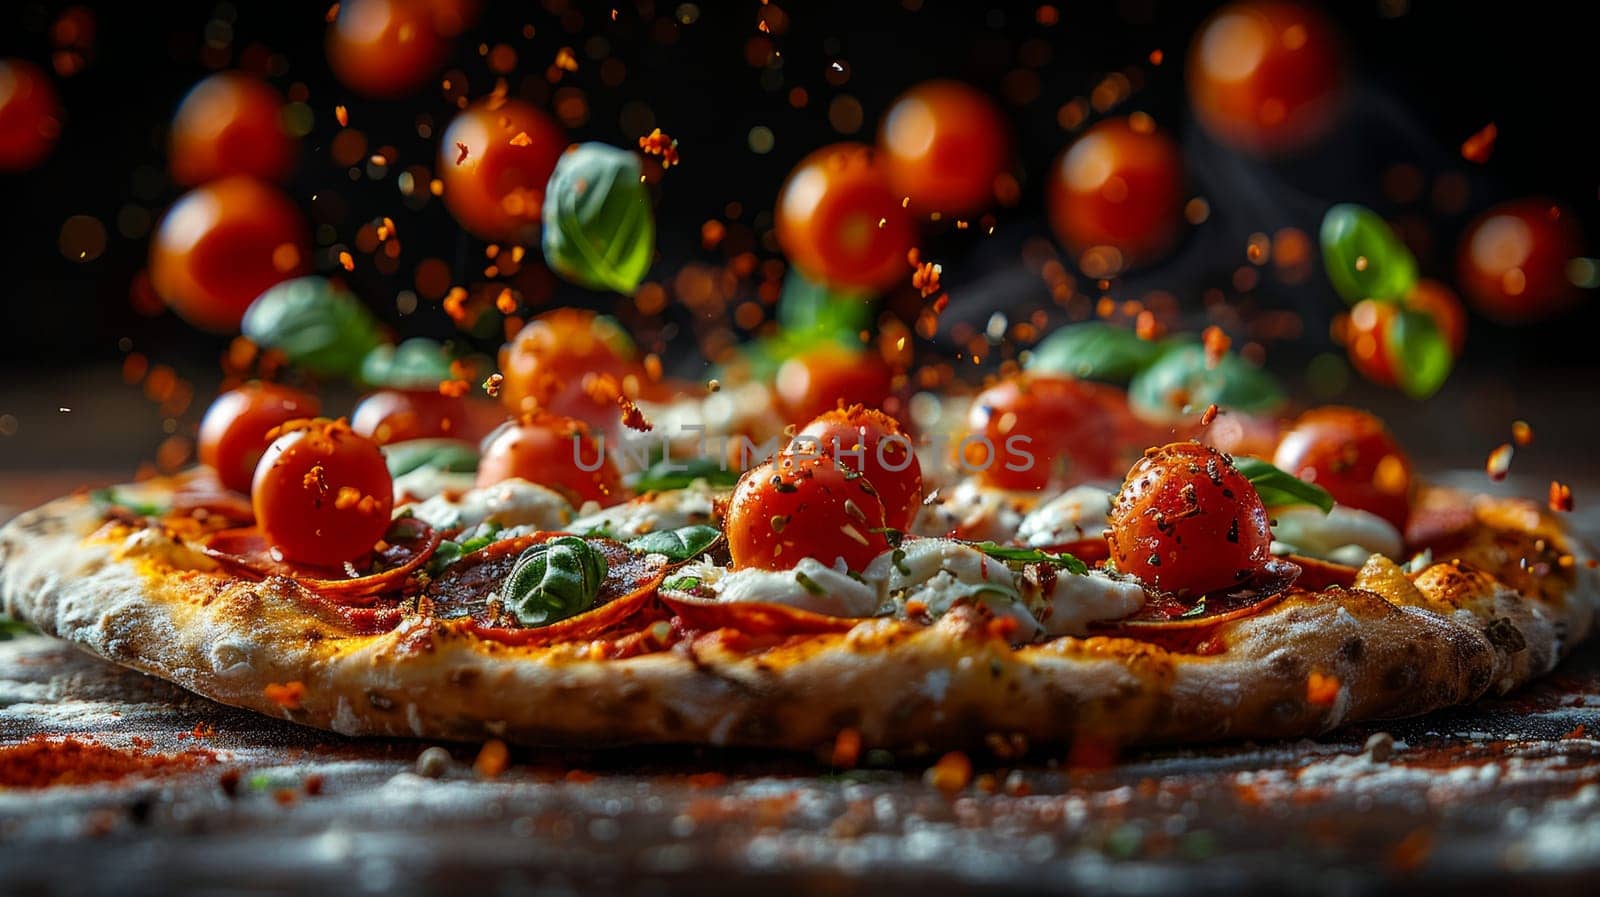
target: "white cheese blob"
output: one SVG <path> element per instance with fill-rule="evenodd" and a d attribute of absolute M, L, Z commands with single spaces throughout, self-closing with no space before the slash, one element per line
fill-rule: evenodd
<path fill-rule="evenodd" d="M 475 487 L 475 473 L 450 472 L 424 466 L 395 478 L 393 484 L 395 503 L 417 502 L 447 494 L 462 495 Z"/>
<path fill-rule="evenodd" d="M 533 530 L 566 530 L 574 517 L 573 509 L 564 497 L 549 488 L 513 478 L 485 487 L 470 490 L 454 498 L 448 493 L 437 495 L 424 501 L 397 509 L 408 510 L 416 517 L 436 528 L 444 530 L 473 527 L 488 522 L 507 528 L 524 527 Z"/>
<path fill-rule="evenodd" d="M 567 529 L 578 534 L 596 532 L 620 539 L 630 539 L 655 531 L 675 529 L 695 524 L 706 524 L 712 521 L 714 500 L 729 491 L 712 488 L 705 480 L 695 480 L 687 488 L 651 493 L 618 505 L 585 513 L 572 521 Z"/>
<path fill-rule="evenodd" d="M 1052 636 L 1068 635 L 1087 636 L 1089 623 L 1122 619 L 1138 611 L 1146 601 L 1145 588 L 1132 578 L 1118 578 L 1102 570 L 1091 570 L 1087 575 L 1072 575 L 1061 571 L 1048 594 L 1042 595 L 1038 617 L 1046 633 Z"/>
<path fill-rule="evenodd" d="M 842 566 L 831 567 L 806 557 L 790 571 L 773 571 L 749 568 L 732 571 L 704 561 L 687 564 L 679 568 L 675 576 L 694 577 L 714 592 L 718 601 L 778 604 L 829 616 L 860 619 L 874 615 L 880 606 L 878 588 L 849 575 Z"/>
<path fill-rule="evenodd" d="M 910 538 L 897 550 L 881 554 L 870 563 L 864 572 L 864 578 L 879 587 L 885 604 L 898 615 L 904 616 L 906 602 L 919 601 L 931 617 L 941 616 L 962 600 L 982 601 L 999 617 L 1015 618 L 1022 636 L 1031 637 L 1042 628 L 1025 606 L 1011 570 L 1003 563 L 970 546 L 944 539 Z"/>
<path fill-rule="evenodd" d="M 998 542 L 1010 541 L 1016 533 L 1024 515 L 1036 500 L 1034 493 L 1015 492 L 987 487 L 969 478 L 931 497 L 920 509 L 911 527 L 913 534 L 935 537 L 949 537 L 980 541 L 990 540 Z"/>
<path fill-rule="evenodd" d="M 1404 548 L 1402 535 L 1392 524 L 1372 513 L 1337 504 L 1330 513 L 1325 514 L 1313 506 L 1296 506 L 1276 509 L 1269 513 L 1274 521 L 1272 551 L 1276 554 L 1294 553 L 1359 567 L 1373 554 L 1382 554 L 1392 559 L 1399 558 Z"/>
<path fill-rule="evenodd" d="M 1101 538 L 1108 527 L 1113 495 L 1099 486 L 1082 485 L 1070 489 L 1036 507 L 1023 518 L 1016 531 L 1016 540 L 1030 547 L 1056 546 L 1078 541 Z"/>

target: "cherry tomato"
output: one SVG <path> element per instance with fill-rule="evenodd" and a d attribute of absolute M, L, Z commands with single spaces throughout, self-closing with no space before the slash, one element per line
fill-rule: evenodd
<path fill-rule="evenodd" d="M 819 452 L 831 455 L 849 470 L 864 474 L 884 504 L 887 526 L 903 531 L 908 529 L 918 510 L 923 496 L 923 485 L 921 467 L 914 450 L 914 443 L 896 419 L 878 410 L 853 405 L 848 408 L 830 410 L 811 421 L 798 436 L 814 438 Z"/>
<path fill-rule="evenodd" d="M 1215 138 L 1234 147 L 1261 155 L 1297 150 L 1326 134 L 1336 121 L 1343 101 L 1343 56 L 1339 36 L 1333 25 L 1318 11 L 1302 4 L 1270 1 L 1233 3 L 1216 12 L 1199 31 L 1189 53 L 1187 84 L 1191 102 L 1203 127 Z"/>
<path fill-rule="evenodd" d="M 1344 337 L 1347 355 L 1352 365 L 1371 382 L 1391 388 L 1398 385 L 1397 373 L 1404 360 L 1396 354 L 1399 348 L 1391 336 L 1400 305 L 1368 299 L 1357 303 L 1350 312 Z M 1404 300 L 1403 307 L 1428 314 L 1449 346 L 1453 356 L 1459 357 L 1464 346 L 1466 316 L 1460 302 L 1448 288 L 1439 282 L 1425 279 L 1418 282 Z"/>
<path fill-rule="evenodd" d="M 251 492 L 256 521 L 266 538 L 287 560 L 322 567 L 337 567 L 365 556 L 384 535 L 390 524 L 393 501 L 393 484 L 383 454 L 376 443 L 351 431 L 342 421 L 319 420 L 283 434 L 270 444 L 255 471 Z"/>
<path fill-rule="evenodd" d="M 0 171 L 22 171 L 38 165 L 53 149 L 61 130 L 61 111 L 56 91 L 47 74 L 31 63 L 18 59 L 0 59 Z"/>
<path fill-rule="evenodd" d="M 1280 439 L 1281 425 L 1275 417 L 1238 411 L 1230 409 L 1219 413 L 1210 425 L 1201 428 L 1199 436 L 1202 442 L 1230 455 L 1249 455 L 1259 457 L 1270 457 Z"/>
<path fill-rule="evenodd" d="M 839 143 L 816 150 L 801 160 L 785 181 L 777 200 L 776 238 L 791 262 L 811 279 L 835 286 L 879 290 L 911 275 L 906 256 L 914 239 L 912 220 L 869 147 L 855 143 Z"/>
<path fill-rule="evenodd" d="M 275 188 L 242 175 L 210 182 L 183 195 L 166 213 L 150 249 L 150 273 L 155 291 L 185 320 L 204 329 L 220 332 L 236 331 L 246 309 L 261 292 L 278 282 L 307 273 L 310 251 L 306 222 L 291 201 Z"/>
<path fill-rule="evenodd" d="M 1501 204 L 1488 210 L 1467 228 L 1460 243 L 1458 267 L 1460 286 L 1475 308 L 1486 316 L 1503 323 L 1522 323 L 1548 318 L 1570 307 L 1581 295 L 1568 278 L 1566 268 L 1570 259 L 1582 254 L 1583 240 L 1574 213 L 1548 200 L 1528 199 Z"/>
<path fill-rule="evenodd" d="M 606 507 L 629 498 L 611 454 L 601 455 L 603 444 L 592 435 L 587 425 L 575 419 L 549 414 L 532 414 L 505 425 L 487 438 L 480 459 L 476 480 L 478 487 L 489 486 L 507 479 L 518 478 L 550 488 L 567 496 L 575 507 L 592 500 Z"/>
<path fill-rule="evenodd" d="M 1196 595 L 1231 588 L 1248 580 L 1270 559 L 1271 534 L 1266 510 L 1254 487 L 1234 467 L 1229 457 L 1200 443 L 1182 442 L 1148 450 L 1129 472 L 1113 503 L 1108 534 L 1110 552 L 1118 571 L 1135 575 L 1149 586 L 1179 595 Z"/>
<path fill-rule="evenodd" d="M 994 102 L 979 90 L 958 81 L 936 80 L 919 84 L 898 98 L 885 116 L 878 140 L 884 166 L 895 194 L 910 198 L 911 208 L 923 212 L 940 212 L 949 217 L 982 211 L 994 201 L 994 183 L 1010 162 L 1010 125 Z"/>
<path fill-rule="evenodd" d="M 1091 277 L 1111 276 L 1131 266 L 1148 262 L 1168 250 L 1177 235 L 1184 198 L 1182 161 L 1176 144 L 1146 118 L 1133 119 L 1108 119 L 1090 128 L 1061 155 L 1051 169 L 1048 202 L 1051 225 L 1057 236 Z"/>
<path fill-rule="evenodd" d="M 481 428 L 481 418 L 473 413 L 466 398 L 442 395 L 436 390 L 417 389 L 409 390 L 388 389 L 375 392 L 362 399 L 353 410 L 350 421 L 351 428 L 358 434 L 371 438 L 380 445 L 422 438 L 447 437 L 475 441 L 488 432 Z"/>
<path fill-rule="evenodd" d="M 1303 413 L 1285 433 L 1274 454 L 1273 463 L 1281 469 L 1327 490 L 1338 503 L 1376 514 L 1403 532 L 1410 512 L 1412 488 L 1412 463 L 1379 419 L 1365 411 L 1339 406 L 1324 406 Z"/>
<path fill-rule="evenodd" d="M 858 404 L 871 408 L 882 408 L 890 398 L 893 390 L 893 371 L 878 355 L 841 346 L 826 345 L 789 358 L 778 368 L 774 383 L 775 397 L 780 410 L 788 422 L 808 421 L 840 406 Z"/>
<path fill-rule="evenodd" d="M 872 559 L 890 548 L 884 533 L 885 513 L 882 502 L 867 478 L 844 467 L 830 456 L 782 453 L 743 474 L 729 501 L 725 528 L 733 567 L 788 570 L 807 556 L 829 566 L 842 558 L 849 570 L 863 570 Z"/>
<path fill-rule="evenodd" d="M 1117 388 L 1058 374 L 1024 373 L 1000 381 L 975 397 L 968 414 L 968 432 L 958 446 L 958 458 L 986 485 L 1002 489 L 1035 491 L 1074 484 L 1098 477 L 1114 476 L 1117 470 L 1117 454 L 1126 406 Z"/>
<path fill-rule="evenodd" d="M 327 56 L 334 74 L 344 85 L 367 97 L 389 99 L 410 95 L 433 79 L 445 62 L 450 49 L 450 37 L 464 26 L 460 4 L 436 3 L 429 0 L 344 0 L 327 33 Z"/>
<path fill-rule="evenodd" d="M 320 402 L 315 396 L 289 387 L 263 382 L 255 382 L 221 394 L 207 410 L 199 428 L 199 461 L 216 471 L 219 480 L 226 488 L 248 493 L 257 464 L 272 440 L 267 436 L 270 431 L 292 420 L 316 417 L 320 412 Z"/>
<path fill-rule="evenodd" d="M 283 97 L 261 79 L 243 72 L 233 71 L 214 74 L 195 85 L 181 103 L 174 118 L 170 139 L 169 164 L 175 180 L 189 187 L 230 175 L 247 175 L 267 180 L 280 180 L 293 168 L 298 142 L 284 130 L 281 121 Z"/>
<path fill-rule="evenodd" d="M 569 141 L 560 127 L 545 113 L 523 100 L 490 98 L 476 102 L 455 116 L 441 139 L 437 169 L 444 186 L 444 202 L 456 219 L 470 232 L 484 240 L 503 240 L 536 245 L 546 184 Z"/>
<path fill-rule="evenodd" d="M 608 374 L 621 380 L 632 375 L 644 380 L 631 337 L 612 319 L 587 310 L 562 307 L 536 316 L 501 350 L 499 360 L 502 381 L 499 398 L 513 414 L 539 410 L 595 409 L 596 403 L 583 399 L 583 377 L 587 373 Z"/>

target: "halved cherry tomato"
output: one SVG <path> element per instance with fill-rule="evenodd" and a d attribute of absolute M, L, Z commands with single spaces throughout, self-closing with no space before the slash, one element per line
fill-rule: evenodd
<path fill-rule="evenodd" d="M 57 93 L 48 75 L 33 64 L 20 59 L 0 59 L 0 171 L 22 171 L 36 166 L 50 153 L 59 137 L 61 129 L 61 110 Z"/>
<path fill-rule="evenodd" d="M 318 420 L 283 434 L 270 445 L 256 468 L 252 486 L 252 503 L 258 525 L 269 542 L 287 561 L 328 568 L 365 557 L 390 528 L 394 486 L 383 455 L 376 443 L 351 431 L 343 421 Z"/>
<path fill-rule="evenodd" d="M 631 337 L 612 319 L 584 309 L 560 308 L 534 317 L 500 352 L 499 363 L 503 379 L 499 398 L 514 415 L 542 409 L 588 418 L 602 406 L 584 395 L 584 378 L 586 374 L 609 375 L 621 382 L 630 376 L 637 377 L 637 388 L 643 388 L 645 379 Z"/>
<path fill-rule="evenodd" d="M 781 453 L 743 474 L 729 502 L 725 528 L 733 566 L 787 571 L 807 556 L 830 566 L 842 557 L 848 569 L 861 571 L 876 555 L 888 550 L 883 502 L 865 477 L 847 469 L 830 456 Z"/>
<path fill-rule="evenodd" d="M 405 390 L 389 389 L 372 393 L 361 400 L 353 410 L 350 421 L 351 427 L 356 433 L 369 437 L 381 445 L 415 439 L 445 437 L 476 441 L 490 430 L 482 426 L 483 416 L 475 414 L 467 398 L 442 395 L 436 390 Z"/>
<path fill-rule="evenodd" d="M 911 275 L 906 258 L 914 237 L 911 217 L 887 181 L 887 174 L 868 146 L 849 142 L 830 145 L 809 154 L 791 171 L 779 194 L 776 212 L 776 238 L 791 262 L 811 279 L 834 286 L 879 290 Z"/>
<path fill-rule="evenodd" d="M 320 403 L 316 396 L 288 387 L 270 383 L 255 382 L 221 394 L 208 409 L 200 424 L 198 453 L 200 462 L 214 469 L 222 486 L 248 494 L 258 462 L 273 439 L 267 436 L 270 431 L 292 420 L 316 417 L 320 412 Z"/>
<path fill-rule="evenodd" d="M 882 408 L 893 393 L 893 370 L 876 354 L 830 344 L 797 355 L 785 361 L 778 369 L 774 383 L 775 398 L 787 421 L 797 423 L 810 420 L 837 407 L 858 404 L 871 408 Z"/>
<path fill-rule="evenodd" d="M 464 4 L 421 0 L 344 0 L 327 33 L 327 58 L 339 82 L 365 96 L 383 99 L 399 98 L 417 90 L 434 78 L 448 56 L 451 38 L 466 26 L 471 13 Z"/>
<path fill-rule="evenodd" d="M 1127 408 L 1117 388 L 1060 374 L 1025 373 L 1001 380 L 975 397 L 968 414 L 968 432 L 957 447 L 959 460 L 986 485 L 1009 490 L 1042 490 L 1050 486 L 1067 486 L 1098 477 L 1114 476 L 1118 469 L 1117 450 Z"/>
<path fill-rule="evenodd" d="M 1299 149 L 1328 132 L 1336 120 L 1343 100 L 1343 59 L 1338 32 L 1324 15 L 1309 6 L 1287 2 L 1244 2 L 1230 4 L 1214 14 L 1197 33 L 1189 55 L 1187 82 L 1191 102 L 1202 125 L 1217 139 L 1235 147 L 1262 155 Z"/>
<path fill-rule="evenodd" d="M 934 80 L 917 85 L 897 99 L 884 118 L 877 142 L 883 154 L 882 162 L 895 193 L 909 198 L 912 209 L 954 216 L 979 212 L 993 203 L 996 178 L 1003 174 L 1010 160 L 1010 125 L 991 98 L 961 81 Z"/>
<path fill-rule="evenodd" d="M 1061 154 L 1050 173 L 1048 204 L 1052 228 L 1086 273 L 1094 277 L 1110 276 L 1158 257 L 1172 245 L 1178 231 L 1184 199 L 1182 158 L 1174 141 L 1145 118 L 1137 119 L 1108 119 L 1093 126 Z"/>
<path fill-rule="evenodd" d="M 630 497 L 610 453 L 601 456 L 603 444 L 592 435 L 587 425 L 578 420 L 551 414 L 529 414 L 500 428 L 486 440 L 479 463 L 476 482 L 480 488 L 516 477 L 563 493 L 575 507 L 592 500 L 604 506 L 615 504 Z"/>
<path fill-rule="evenodd" d="M 1174 594 L 1192 596 L 1233 588 L 1251 579 L 1270 559 L 1271 535 L 1266 510 L 1254 487 L 1234 468 L 1230 457 L 1200 443 L 1182 442 L 1151 449 L 1131 468 L 1113 504 L 1108 535 L 1111 555 L 1118 571 L 1135 575 L 1148 585 Z"/>
<path fill-rule="evenodd" d="M 204 184 L 183 195 L 167 212 L 150 247 L 150 274 L 155 291 L 186 321 L 201 328 L 219 332 L 236 331 L 247 307 L 267 287 L 309 271 L 310 244 L 305 221 L 293 203 L 278 189 L 246 176 L 234 176 Z"/>
<path fill-rule="evenodd" d="M 283 97 L 269 85 L 254 75 L 238 71 L 216 73 L 195 85 L 180 104 L 173 121 L 170 138 L 169 165 L 177 183 L 192 186 L 230 175 L 247 175 L 267 180 L 279 180 L 289 173 L 295 162 L 297 142 L 282 126 Z"/>
<path fill-rule="evenodd" d="M 1526 199 L 1494 206 L 1471 224 L 1462 236 L 1459 252 L 1459 284 L 1476 309 L 1492 319 L 1506 323 L 1521 323 L 1547 318 L 1569 308 L 1581 295 L 1566 275 L 1569 260 L 1582 254 L 1583 239 L 1573 212 L 1550 200 Z"/>
<path fill-rule="evenodd" d="M 816 451 L 831 455 L 849 470 L 864 474 L 875 489 L 884 506 L 887 526 L 903 531 L 908 529 L 919 508 L 923 493 L 922 471 L 911 439 L 897 420 L 881 411 L 853 404 L 848 408 L 831 410 L 817 417 L 801 431 L 797 439 L 808 437 L 816 441 Z"/>
<path fill-rule="evenodd" d="M 489 98 L 472 104 L 455 116 L 442 136 L 436 170 L 444 186 L 443 200 L 454 217 L 472 234 L 486 240 L 506 240 L 528 245 L 537 244 L 546 183 L 569 142 L 564 132 L 544 111 L 519 99 Z"/>
<path fill-rule="evenodd" d="M 1326 489 L 1338 503 L 1379 515 L 1403 532 L 1409 517 L 1413 487 L 1411 462 L 1379 418 L 1361 410 L 1338 406 L 1324 406 L 1304 412 L 1285 433 L 1273 456 L 1273 463 L 1283 470 Z"/>

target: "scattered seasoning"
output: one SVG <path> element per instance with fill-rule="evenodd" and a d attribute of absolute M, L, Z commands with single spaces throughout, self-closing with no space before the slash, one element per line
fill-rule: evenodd
<path fill-rule="evenodd" d="M 1364 752 L 1375 762 L 1387 762 L 1393 754 L 1395 740 L 1391 734 L 1383 731 L 1372 733 L 1364 744 Z"/>
<path fill-rule="evenodd" d="M 455 161 L 456 166 L 460 166 L 465 162 L 469 154 L 469 147 L 463 142 L 457 141 L 455 145 L 458 151 L 458 155 Z"/>
<path fill-rule="evenodd" d="M 1202 335 L 1205 363 L 1207 369 L 1213 369 L 1220 363 L 1231 347 L 1231 340 L 1221 328 L 1214 325 L 1206 328 Z"/>
<path fill-rule="evenodd" d="M 971 761 L 964 752 L 954 751 L 944 755 L 931 767 L 926 772 L 924 778 L 926 783 L 949 795 L 956 793 L 963 789 L 972 781 L 973 769 Z"/>
<path fill-rule="evenodd" d="M 1514 443 L 1518 446 L 1528 446 L 1533 442 L 1534 436 L 1533 430 L 1527 422 L 1522 420 L 1517 420 L 1512 423 L 1511 428 Z"/>
<path fill-rule="evenodd" d="M 1548 506 L 1552 511 L 1561 512 L 1570 512 L 1574 510 L 1574 502 L 1572 493 L 1569 486 L 1558 481 L 1552 480 L 1549 487 Z"/>
<path fill-rule="evenodd" d="M 1495 123 L 1491 122 L 1465 140 L 1461 146 L 1460 150 L 1462 157 L 1468 161 L 1483 165 L 1488 162 L 1492 154 L 1498 134 L 1498 129 Z"/>
<path fill-rule="evenodd" d="M 335 106 L 335 115 L 337 120 L 341 127 L 348 127 L 349 123 L 349 116 L 347 106 L 340 104 Z"/>
<path fill-rule="evenodd" d="M 490 779 L 498 778 L 509 766 L 509 752 L 505 743 L 498 739 L 492 739 L 484 743 L 473 765 L 475 773 L 481 778 Z"/>
<path fill-rule="evenodd" d="M 418 756 L 415 763 L 416 774 L 423 777 L 435 779 L 443 776 L 449 769 L 453 763 L 453 758 L 447 749 L 437 746 L 432 746 L 423 750 Z"/>
<path fill-rule="evenodd" d="M 301 709 L 306 689 L 303 683 L 299 681 L 292 681 L 284 684 L 270 683 L 263 689 L 264 696 L 282 709 L 291 711 Z"/>
<path fill-rule="evenodd" d="M 1335 676 L 1323 674 L 1317 671 L 1312 671 L 1308 677 L 1306 699 L 1309 704 L 1323 707 L 1330 706 L 1337 700 L 1341 686 L 1340 680 Z"/>
<path fill-rule="evenodd" d="M 1212 403 L 1207 406 L 1201 417 L 1200 422 L 1201 426 L 1210 426 L 1215 420 L 1219 412 L 1218 404 Z"/>
<path fill-rule="evenodd" d="M 290 806 L 297 802 L 298 796 L 294 790 L 289 788 L 279 788 L 274 791 L 273 796 L 275 802 L 282 806 Z"/>
<path fill-rule="evenodd" d="M 317 796 L 322 793 L 325 785 L 325 777 L 321 774 L 312 774 L 307 776 L 302 785 L 304 792 L 310 796 Z"/>
<path fill-rule="evenodd" d="M 653 423 L 648 420 L 635 402 L 626 396 L 618 395 L 616 400 L 621 412 L 621 422 L 630 429 L 640 432 L 647 432 L 653 429 Z"/>
<path fill-rule="evenodd" d="M 839 731 L 836 736 L 831 755 L 831 766 L 838 768 L 851 768 L 856 766 L 859 760 L 862 742 L 859 730 L 847 727 Z"/>
<path fill-rule="evenodd" d="M 195 749 L 173 754 L 152 753 L 147 742 L 127 749 L 105 745 L 93 739 L 74 736 L 60 737 L 35 735 L 25 741 L 0 748 L 0 787 L 19 788 L 35 788 L 119 781 L 133 776 L 148 777 L 164 774 L 190 771 L 218 761 L 217 754 L 208 750 Z"/>
<path fill-rule="evenodd" d="M 504 376 L 499 373 L 495 373 L 489 375 L 482 384 L 483 391 L 490 397 L 497 397 L 504 382 Z"/>
<path fill-rule="evenodd" d="M 532 145 L 532 138 L 524 131 L 520 131 L 509 140 L 511 146 L 524 147 Z"/>
<path fill-rule="evenodd" d="M 919 248 L 914 247 L 908 251 L 907 260 L 913 271 L 911 282 L 924 299 L 939 293 L 942 288 L 941 284 L 942 266 L 931 262 L 923 262 Z"/>
<path fill-rule="evenodd" d="M 1398 872 L 1413 872 L 1420 868 L 1426 861 L 1432 850 L 1434 838 L 1427 829 L 1417 829 L 1407 835 L 1392 848 L 1388 857 L 1389 865 Z"/>
<path fill-rule="evenodd" d="M 639 138 L 639 148 L 647 155 L 660 157 L 662 169 L 668 169 L 679 163 L 678 142 L 662 132 L 660 128 L 655 128 L 650 134 Z"/>
<path fill-rule="evenodd" d="M 344 270 L 348 272 L 354 271 L 355 265 L 354 259 L 351 253 L 347 251 L 341 251 L 338 256 L 339 263 Z"/>
<path fill-rule="evenodd" d="M 1486 464 L 1486 471 L 1491 480 L 1496 482 L 1503 481 L 1508 474 L 1514 453 L 1513 446 L 1509 443 L 1501 445 L 1492 451 L 1488 457 Z"/>
<path fill-rule="evenodd" d="M 471 389 L 470 383 L 463 379 L 452 379 L 441 381 L 438 385 L 438 391 L 440 395 L 452 398 L 459 398 L 465 396 Z"/>

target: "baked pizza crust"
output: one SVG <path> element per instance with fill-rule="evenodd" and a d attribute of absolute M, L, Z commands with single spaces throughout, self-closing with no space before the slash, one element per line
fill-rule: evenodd
<path fill-rule="evenodd" d="M 808 749 L 826 748 L 845 727 L 859 730 L 864 745 L 901 749 L 977 746 L 990 734 L 1020 734 L 1035 743 L 1097 738 L 1123 744 L 1311 736 L 1350 721 L 1417 715 L 1517 686 L 1548 670 L 1594 627 L 1599 590 L 1582 547 L 1544 510 L 1526 501 L 1473 499 L 1478 525 L 1456 561 L 1443 560 L 1404 584 L 1292 594 L 1267 610 L 1214 628 L 1226 650 L 1208 655 L 1171 651 L 1147 642 L 1114 637 L 1064 638 L 1015 648 L 993 635 L 982 610 L 961 606 L 930 626 L 886 619 L 865 620 L 846 633 L 812 636 L 761 650 L 746 650 L 714 635 L 685 640 L 669 650 L 621 659 L 594 659 L 585 644 L 521 647 L 481 639 L 453 624 L 413 615 L 385 635 L 358 635 L 299 584 L 280 576 L 253 583 L 228 576 L 156 528 L 107 527 L 101 507 L 78 495 L 27 512 L 0 529 L 0 598 L 8 612 L 108 660 L 164 678 L 214 700 L 340 733 L 547 744 L 690 743 Z M 1539 539 L 1547 551 L 1575 557 L 1521 592 L 1506 583 L 1503 543 Z M 287 708 L 268 697 L 268 685 L 303 682 L 299 707 Z"/>

